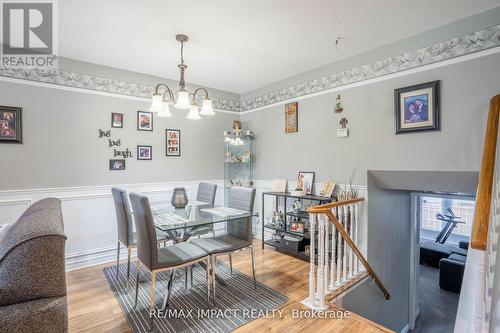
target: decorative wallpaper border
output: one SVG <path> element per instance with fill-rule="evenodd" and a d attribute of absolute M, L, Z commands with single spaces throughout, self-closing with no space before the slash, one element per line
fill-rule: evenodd
<path fill-rule="evenodd" d="M 90 90 L 109 93 L 125 95 L 142 98 L 151 98 L 155 87 L 142 85 L 124 81 L 94 76 L 68 71 L 56 69 L 40 68 L 21 69 L 7 68 L 0 66 L 0 76 L 37 82 Z M 214 109 L 237 112 L 240 112 L 240 102 L 216 97 L 212 97 Z"/>
<path fill-rule="evenodd" d="M 335 73 L 260 96 L 247 100 L 241 102 L 241 111 L 248 111 L 267 106 L 272 104 L 337 87 L 383 76 L 411 69 L 470 54 L 492 48 L 500 46 L 500 24 L 492 27 L 413 51 L 405 53 L 401 55 L 385 59 L 369 64 L 349 70 Z"/>
<path fill-rule="evenodd" d="M 236 112 L 248 111 L 292 99 L 330 89 L 420 67 L 500 46 L 500 24 L 492 27 L 442 42 L 397 56 L 388 58 L 345 71 L 330 74 L 326 76 L 289 87 L 244 101 L 237 101 L 213 97 L 213 104 L 215 109 Z M 141 85 L 129 82 L 55 69 L 36 68 L 28 69 L 17 69 L 0 67 L 0 76 L 17 79 L 84 89 L 102 92 L 132 96 L 142 98 L 150 98 L 154 89 L 152 86 Z"/>

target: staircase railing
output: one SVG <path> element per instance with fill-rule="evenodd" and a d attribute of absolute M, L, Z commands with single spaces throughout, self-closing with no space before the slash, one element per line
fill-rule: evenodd
<path fill-rule="evenodd" d="M 500 107 L 500 95 L 491 98 L 484 144 L 482 159 L 476 202 L 476 207 L 474 215 L 473 226 L 471 234 L 471 248 L 486 251 L 489 226 L 491 202 L 492 203 L 493 183 L 497 145 L 499 123 Z"/>
<path fill-rule="evenodd" d="M 487 122 L 482 158 L 471 237 L 470 248 L 468 252 L 466 265 L 463 279 L 454 331 L 471 333 L 498 332 L 500 328 L 500 255 L 498 251 L 499 246 L 500 212 L 500 190 L 498 186 L 500 171 L 498 151 L 498 144 L 500 109 L 500 94 L 491 99 Z"/>
<path fill-rule="evenodd" d="M 355 198 L 312 207 L 308 209 L 310 216 L 310 233 L 311 237 L 310 248 L 309 297 L 303 303 L 312 308 L 318 310 L 328 309 L 326 303 L 356 284 L 371 276 L 383 293 L 386 299 L 390 299 L 390 294 L 364 256 L 358 247 L 361 241 L 359 228 L 360 224 L 360 206 L 365 198 Z M 315 236 L 317 227 L 317 246 Z M 333 228 L 330 234 L 330 224 Z"/>

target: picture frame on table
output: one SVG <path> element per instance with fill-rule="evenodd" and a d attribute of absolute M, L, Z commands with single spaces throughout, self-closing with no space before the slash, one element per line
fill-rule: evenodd
<path fill-rule="evenodd" d="M 153 131 L 153 113 L 149 112 L 142 111 L 138 111 L 137 114 L 137 130 L 144 131 Z"/>
<path fill-rule="evenodd" d="M 18 107 L 4 106 L 0 106 L 0 143 L 15 143 L 22 144 L 22 108 Z"/>
<path fill-rule="evenodd" d="M 144 145 L 138 145 L 137 148 L 137 160 L 152 160 L 152 146 Z"/>
<path fill-rule="evenodd" d="M 298 102 L 293 102 L 285 105 L 285 133 L 294 133 L 298 132 Z"/>
<path fill-rule="evenodd" d="M 438 131 L 441 129 L 440 118 L 440 80 L 395 89 L 394 93 L 395 113 L 395 123 L 396 129 L 395 134 L 399 134 L 426 131 Z"/>
<path fill-rule="evenodd" d="M 165 136 L 166 134 L 166 156 L 180 157 L 181 155 L 181 131 L 176 129 L 166 129 Z"/>
<path fill-rule="evenodd" d="M 112 113 L 111 116 L 111 127 L 114 128 L 123 128 L 123 119 L 124 115 L 121 113 Z"/>
<path fill-rule="evenodd" d="M 290 231 L 300 233 L 304 233 L 305 229 L 305 223 L 301 221 L 292 221 L 290 225 Z"/>
<path fill-rule="evenodd" d="M 305 192 L 306 195 L 311 195 L 313 192 L 315 173 L 315 172 L 300 171 L 298 174 L 297 179 L 301 181 L 302 183 L 302 188 Z"/>
<path fill-rule="evenodd" d="M 125 159 L 110 159 L 109 163 L 109 167 L 111 171 L 121 171 L 126 169 L 125 166 Z"/>

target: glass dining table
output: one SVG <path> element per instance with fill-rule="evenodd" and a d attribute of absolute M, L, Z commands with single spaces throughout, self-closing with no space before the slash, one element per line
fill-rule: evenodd
<path fill-rule="evenodd" d="M 249 212 L 221 206 L 217 206 L 211 207 L 207 204 L 199 201 L 191 202 L 184 208 L 176 209 L 172 205 L 163 203 L 157 203 L 151 205 L 153 216 L 153 220 L 154 224 L 157 229 L 170 235 L 175 242 L 179 242 L 186 241 L 192 235 L 192 231 L 203 227 L 221 223 L 234 221 L 250 217 L 251 213 Z"/>

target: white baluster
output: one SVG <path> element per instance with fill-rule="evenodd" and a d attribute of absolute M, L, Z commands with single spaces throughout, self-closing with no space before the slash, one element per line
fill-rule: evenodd
<path fill-rule="evenodd" d="M 328 279 L 329 273 L 329 259 L 328 255 L 329 245 L 329 227 L 330 223 L 327 215 L 323 214 L 325 218 L 325 226 L 324 224 L 325 233 L 324 237 L 325 241 L 325 247 L 324 251 L 325 255 L 324 260 L 324 287 L 325 293 L 328 289 L 328 285 L 329 277 Z"/>
<path fill-rule="evenodd" d="M 325 218 L 325 214 L 321 214 L 319 217 L 318 226 L 318 259 L 317 282 L 318 306 L 319 309 L 322 309 L 326 307 L 324 298 L 325 296 L 325 292 L 324 283 L 325 285 L 324 276 L 324 254 L 325 250 L 324 233 Z"/>
<path fill-rule="evenodd" d="M 347 245 L 345 239 L 342 238 L 342 244 L 343 251 L 342 266 L 343 264 L 342 270 L 343 268 L 342 277 L 343 281 L 347 281 Z M 342 205 L 343 225 L 344 230 L 346 230 L 347 222 L 347 213 L 345 208 L 347 207 L 343 206 Z"/>
<path fill-rule="evenodd" d="M 357 213 L 358 213 L 357 209 L 358 203 L 354 203 L 352 206 L 352 236 L 351 236 L 355 245 L 359 248 L 358 239 L 358 217 Z M 358 272 L 358 258 L 357 256 L 353 256 L 353 273 L 355 276 Z"/>
<path fill-rule="evenodd" d="M 342 273 L 341 275 L 342 263 L 342 254 L 341 250 L 342 242 L 342 237 L 339 231 L 337 229 L 337 235 L 336 239 L 337 247 L 336 258 L 337 276 L 336 274 L 337 280 L 337 287 L 339 287 L 341 283 L 341 279 Z M 337 219 L 341 225 L 342 223 L 342 212 L 341 208 L 337 208 L 337 213 L 338 211 L 337 217 Z"/>
<path fill-rule="evenodd" d="M 331 248 L 330 269 L 330 278 L 329 289 L 332 290 L 335 288 L 335 283 L 336 275 L 335 277 L 336 268 L 335 253 L 336 245 L 336 241 L 335 237 L 336 229 L 333 223 L 329 223 L 332 225 L 332 230 L 331 234 L 332 234 Z M 334 209 L 331 209 L 331 210 L 334 215 Z"/>
<path fill-rule="evenodd" d="M 355 236 L 356 240 L 355 243 L 358 247 L 359 249 L 360 241 L 362 239 L 362 235 L 360 233 L 359 227 L 360 223 L 359 210 L 360 203 L 356 203 L 355 206 L 356 226 L 356 231 Z M 356 265 L 355 263 L 356 271 L 357 272 L 361 271 L 360 270 L 360 262 L 358 257 L 356 255 L 355 261 L 356 259 Z"/>
<path fill-rule="evenodd" d="M 309 216 L 310 226 L 310 235 L 311 235 L 309 252 L 310 250 L 310 260 L 309 283 L 309 301 L 312 307 L 313 305 L 314 307 L 315 299 L 315 244 L 315 240 L 314 233 L 315 235 L 316 218 L 316 214 L 311 213 Z"/>
<path fill-rule="evenodd" d="M 349 212 L 350 216 L 349 223 L 349 235 L 352 241 L 353 239 L 353 234 L 355 226 L 354 208 L 354 204 L 350 204 L 349 207 Z M 354 255 L 353 250 L 354 249 L 350 248 L 349 253 L 349 276 L 352 277 L 354 276 Z"/>

